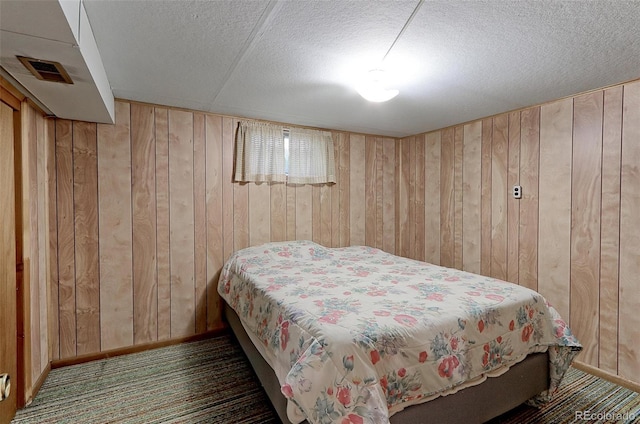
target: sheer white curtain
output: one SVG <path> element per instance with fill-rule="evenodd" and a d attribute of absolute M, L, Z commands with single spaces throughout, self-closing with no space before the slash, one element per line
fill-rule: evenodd
<path fill-rule="evenodd" d="M 289 133 L 289 167 L 288 182 L 298 184 L 309 184 L 332 183 L 336 183 L 335 168 L 334 149 L 333 140 L 330 132 L 297 128 L 290 128 Z"/>
<path fill-rule="evenodd" d="M 283 127 L 268 123 L 249 121 L 241 121 L 236 136 L 235 181 L 242 182 L 252 181 L 257 182 L 286 182 L 285 163 L 285 155 Z"/>

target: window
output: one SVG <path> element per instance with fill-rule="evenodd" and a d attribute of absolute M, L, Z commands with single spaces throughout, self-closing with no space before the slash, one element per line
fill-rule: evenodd
<path fill-rule="evenodd" d="M 330 132 L 292 127 L 288 129 L 273 124 L 247 121 L 242 121 L 239 126 L 236 136 L 236 158 L 235 181 L 274 182 L 286 182 L 298 184 L 311 184 L 336 183 L 333 140 Z"/>

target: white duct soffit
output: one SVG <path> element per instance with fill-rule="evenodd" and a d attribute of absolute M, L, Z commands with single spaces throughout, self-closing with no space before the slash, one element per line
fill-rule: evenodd
<path fill-rule="evenodd" d="M 0 63 L 3 69 L 20 84 L 47 109 L 60 118 L 103 123 L 114 123 L 114 99 L 83 3 L 79 0 L 51 0 L 31 1 L 1 0 L 0 5 Z M 73 85 L 39 80 L 27 70 L 16 57 L 21 56 L 44 60 L 59 62 L 65 69 L 73 81 Z"/>

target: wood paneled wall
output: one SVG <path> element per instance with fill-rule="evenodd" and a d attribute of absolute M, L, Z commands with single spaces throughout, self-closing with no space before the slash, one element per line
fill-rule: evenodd
<path fill-rule="evenodd" d="M 640 212 L 640 81 L 399 140 L 344 132 L 334 132 L 338 178 L 336 185 L 239 184 L 231 182 L 236 118 L 121 101 L 116 102 L 116 125 L 55 120 L 55 138 L 55 177 L 51 184 L 51 242 L 57 266 L 51 296 L 52 360 L 202 333 L 222 326 L 216 284 L 223 262 L 234 250 L 268 241 L 310 239 L 329 246 L 364 244 L 379 247 L 392 253 L 501 278 L 542 292 L 569 322 L 585 348 L 579 360 L 636 382 L 640 371 L 637 347 L 640 323 L 634 310 L 638 304 L 640 230 L 635 221 Z M 519 201 L 511 197 L 512 185 L 522 185 L 523 197 Z"/>
<path fill-rule="evenodd" d="M 20 108 L 20 101 L 4 91 L 4 86 L 0 85 L 0 220 L 1 224 L 0 229 L 0 329 L 0 372 L 9 374 L 15 380 L 18 374 L 18 362 L 16 356 L 18 347 L 16 335 L 17 331 L 17 309 L 16 240 L 15 212 L 16 186 L 14 151 L 19 128 L 15 128 L 16 116 L 20 112 L 13 108 Z M 14 417 L 18 403 L 17 390 L 13 390 L 0 404 L 0 421 L 9 422 Z"/>
<path fill-rule="evenodd" d="M 50 193 L 50 177 L 51 163 L 46 159 L 52 156 L 49 150 L 49 143 L 53 120 L 48 120 L 27 101 L 23 101 L 21 107 L 20 145 L 16 147 L 17 165 L 21 171 L 18 183 L 18 196 L 17 200 L 19 216 L 16 217 L 16 227 L 21 233 L 17 238 L 16 254 L 23 270 L 19 277 L 23 302 L 22 306 L 24 335 L 23 354 L 25 379 L 22 391 L 26 400 L 30 399 L 43 373 L 49 365 L 50 351 L 49 326 L 51 322 L 49 314 L 50 296 L 50 286 L 53 279 L 51 272 L 57 265 L 51 255 L 49 208 L 51 204 Z"/>
<path fill-rule="evenodd" d="M 202 333 L 222 326 L 216 285 L 223 263 L 234 250 L 270 241 L 310 239 L 328 246 L 369 244 L 395 253 L 396 139 L 339 132 L 334 133 L 338 182 L 333 185 L 240 184 L 232 182 L 234 138 L 237 122 L 234 118 L 121 101 L 116 103 L 116 121 L 114 125 L 55 120 L 55 197 L 51 214 L 54 227 L 58 276 L 53 285 L 52 305 L 54 310 L 53 359 L 66 358 Z"/>
<path fill-rule="evenodd" d="M 578 360 L 636 382 L 640 373 L 640 317 L 635 310 L 640 304 L 640 227 L 637 221 L 640 213 L 640 82 L 634 82 L 534 107 L 403 139 L 399 142 L 398 237 L 399 254 L 507 280 L 540 291 L 562 314 L 585 347 Z M 523 196 L 519 201 L 510 195 L 513 185 L 521 185 Z"/>

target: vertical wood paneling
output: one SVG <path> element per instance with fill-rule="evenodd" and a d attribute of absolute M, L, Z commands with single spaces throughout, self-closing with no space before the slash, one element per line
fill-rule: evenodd
<path fill-rule="evenodd" d="M 296 209 L 296 216 L 295 220 L 296 224 L 296 240 L 312 240 L 313 234 L 312 194 L 312 185 L 299 185 L 295 187 L 296 193 L 296 201 L 295 205 Z"/>
<path fill-rule="evenodd" d="M 355 245 L 366 245 L 365 234 L 365 210 L 366 198 L 365 194 L 366 190 L 365 181 L 365 136 L 361 135 L 351 134 L 349 138 L 349 174 L 350 180 L 349 184 L 350 196 L 349 200 L 350 204 L 349 208 L 350 212 L 349 219 L 349 232 L 350 244 Z"/>
<path fill-rule="evenodd" d="M 633 217 L 638 215 L 638 165 L 637 152 L 629 140 L 638 140 L 638 82 L 624 86 L 624 117 L 622 86 L 482 120 L 481 185 L 481 238 L 480 261 L 481 273 L 515 281 L 524 286 L 541 291 L 570 323 L 586 348 L 581 360 L 627 377 L 638 374 L 637 352 L 629 341 L 638 338 L 639 323 L 627 324 L 632 308 L 627 302 L 632 296 L 623 294 L 638 289 L 628 276 L 627 287 L 623 286 L 622 270 L 627 269 L 627 275 L 637 275 L 637 228 L 632 227 Z M 444 197 L 453 190 L 455 195 L 456 149 L 447 150 L 446 139 L 457 140 L 454 127 L 434 132 L 442 138 L 439 188 L 442 195 L 439 217 L 441 230 L 442 264 L 456 263 L 456 252 L 448 256 L 446 249 L 460 245 L 455 239 L 456 205 L 448 206 Z M 466 265 L 468 195 L 466 185 L 463 194 L 463 261 Z M 511 186 L 519 183 L 523 188 L 523 199 L 516 201 L 510 197 Z M 467 161 L 466 150 L 461 170 L 466 178 L 470 166 L 477 166 L 475 160 Z M 418 225 L 417 219 L 406 222 L 408 228 Z M 452 167 L 454 176 L 452 183 L 446 180 Z M 450 244 L 446 231 L 451 231 L 455 242 Z M 403 168 L 403 155 L 398 155 L 398 165 Z M 626 369 L 619 365 L 624 359 L 628 365 Z M 401 191 L 397 207 L 403 203 Z M 623 248 L 625 242 L 634 248 Z M 463 143 L 469 142 L 465 133 Z M 404 186 L 399 181 L 398 190 Z"/>
<path fill-rule="evenodd" d="M 408 180 L 408 187 L 407 192 L 408 196 L 407 203 L 407 232 L 405 232 L 407 253 L 406 257 L 415 258 L 416 240 L 415 231 L 418 224 L 416 217 L 416 137 L 410 137 L 410 142 L 401 144 L 407 148 L 406 152 L 408 156 L 406 162 L 409 166 L 409 171 L 407 176 Z"/>
<path fill-rule="evenodd" d="M 171 300 L 171 337 L 177 337 L 195 334 L 195 292 L 194 269 L 194 213 L 193 190 L 193 114 L 183 111 L 169 110 L 169 179 L 170 233 Z"/>
<path fill-rule="evenodd" d="M 462 227 L 462 256 L 463 260 L 462 269 L 471 272 L 480 273 L 481 267 L 481 208 L 482 144 L 482 121 L 477 121 L 464 126 L 463 154 L 462 211 L 463 222 Z"/>
<path fill-rule="evenodd" d="M 364 144 L 365 156 L 365 175 L 364 179 L 365 201 L 365 245 L 376 247 L 377 211 L 377 198 L 376 193 L 377 165 L 378 163 L 377 158 L 376 139 L 370 136 L 366 136 Z"/>
<path fill-rule="evenodd" d="M 100 350 L 100 318 L 98 241 L 97 184 L 96 124 L 81 122 L 73 122 L 73 170 L 74 174 L 73 193 L 73 201 L 75 217 L 76 301 L 77 321 L 76 325 L 77 343 L 77 353 L 81 354 L 95 352 Z"/>
<path fill-rule="evenodd" d="M 601 91 L 574 98 L 573 154 L 571 188 L 572 197 L 571 250 L 571 279 L 570 320 L 573 330 L 584 346 L 580 359 L 594 366 L 598 366 L 598 336 L 600 257 L 601 178 L 603 94 Z"/>
<path fill-rule="evenodd" d="M 481 176 L 481 262 L 480 270 L 482 275 L 491 275 L 492 251 L 492 161 L 493 119 L 489 118 L 482 121 L 482 127 Z"/>
<path fill-rule="evenodd" d="M 223 164 L 222 118 L 218 116 L 206 115 L 206 195 L 207 269 L 207 329 L 211 330 L 220 327 L 221 323 L 220 319 L 221 315 L 220 301 L 217 291 L 217 285 L 221 269 L 224 263 L 223 238 L 223 189 L 224 183 L 222 170 Z"/>
<path fill-rule="evenodd" d="M 507 195 L 507 281 L 518 284 L 519 280 L 519 232 L 520 210 L 520 200 L 515 198 L 511 195 Z M 508 152 L 508 160 L 507 183 L 508 190 L 511 190 L 513 186 L 519 184 L 520 158 L 520 140 L 521 136 L 520 119 L 520 112 L 509 113 Z"/>
<path fill-rule="evenodd" d="M 296 189 L 295 185 L 291 185 L 287 184 L 286 189 L 286 240 L 296 240 Z"/>
<path fill-rule="evenodd" d="M 463 195 L 463 144 L 464 128 L 461 126 L 456 126 L 454 133 L 454 267 L 461 270 L 463 266 L 463 203 L 462 199 Z"/>
<path fill-rule="evenodd" d="M 58 244 L 58 234 L 57 221 L 58 217 L 57 206 L 57 174 L 55 148 L 56 138 L 56 121 L 52 119 L 47 120 L 46 152 L 48 185 L 48 195 L 49 243 L 48 247 L 50 256 L 49 261 L 49 276 L 48 281 L 50 286 L 49 293 L 50 296 L 48 306 L 49 327 L 51 336 L 49 345 L 50 351 L 50 359 L 54 360 L 60 358 L 59 319 L 59 280 L 58 265 L 59 261 L 57 248 Z"/>
<path fill-rule="evenodd" d="M 270 188 L 268 183 L 261 183 L 259 184 L 248 184 L 248 196 L 249 202 L 248 206 L 249 234 L 249 245 L 253 246 L 265 243 L 270 240 L 271 232 L 271 209 Z"/>
<path fill-rule="evenodd" d="M 442 131 L 441 142 L 440 194 L 440 235 L 441 239 L 440 256 L 440 265 L 447 267 L 454 267 L 454 261 L 454 174 L 454 133 L 453 128 L 449 128 Z"/>
<path fill-rule="evenodd" d="M 15 221 L 16 225 L 11 225 L 10 230 L 18 229 L 14 242 L 16 249 L 6 251 L 11 256 L 17 255 L 17 262 L 13 260 L 13 268 L 16 262 L 23 266 L 23 271 L 18 273 L 16 283 L 21 287 L 22 307 L 18 312 L 23 318 L 22 324 L 27 330 L 23 342 L 19 348 L 24 359 L 23 370 L 25 377 L 23 391 L 27 397 L 31 396 L 32 390 L 48 363 L 49 353 L 49 333 L 48 324 L 50 304 L 48 299 L 49 275 L 49 223 L 47 207 L 48 193 L 46 158 L 47 127 L 43 116 L 24 101 L 20 108 L 20 120 L 16 119 L 13 109 L 4 104 L 5 118 L 9 123 L 5 141 L 11 143 L 14 139 L 13 131 L 17 132 L 17 142 L 12 146 L 10 156 L 11 164 L 8 168 L 13 173 L 14 167 L 20 177 L 16 179 L 16 211 L 7 216 L 7 220 Z M 21 121 L 21 129 L 16 125 Z"/>
<path fill-rule="evenodd" d="M 196 113 L 193 116 L 193 173 L 194 225 L 194 269 L 196 305 L 196 333 L 201 333 L 207 330 L 207 265 L 206 196 L 206 174 L 205 119 L 204 114 Z"/>
<path fill-rule="evenodd" d="M 223 157 L 222 172 L 223 187 L 222 194 L 223 220 L 223 242 L 224 260 L 225 262 L 234 251 L 234 187 L 232 183 L 233 179 L 233 169 L 235 130 L 237 126 L 236 122 L 231 118 L 227 117 L 222 117 L 222 153 Z"/>
<path fill-rule="evenodd" d="M 441 145 L 441 132 L 426 134 L 425 159 L 425 233 L 424 237 L 425 241 L 425 261 L 436 265 L 440 264 L 440 205 Z"/>
<path fill-rule="evenodd" d="M 416 136 L 415 145 L 415 152 L 413 157 L 415 158 L 414 195 L 415 200 L 414 204 L 416 225 L 415 225 L 413 237 L 414 243 L 414 259 L 425 261 L 425 241 L 424 237 L 426 224 L 425 197 L 425 180 L 426 176 L 425 161 L 425 134 Z"/>
<path fill-rule="evenodd" d="M 413 187 L 411 177 L 414 172 L 414 168 L 415 164 L 412 160 L 411 153 L 411 148 L 415 141 L 414 137 L 409 137 L 399 141 L 399 182 L 396 208 L 398 212 L 398 255 L 405 257 L 411 257 L 411 245 L 410 240 L 413 234 L 414 218 L 413 212 L 415 211 L 411 204 Z"/>
<path fill-rule="evenodd" d="M 523 190 L 519 213 L 519 240 L 518 255 L 519 265 L 518 269 L 519 279 L 519 284 L 537 291 L 538 249 L 538 218 L 539 214 L 538 205 L 539 154 L 540 150 L 539 142 L 540 122 L 540 108 L 536 107 L 522 111 L 521 116 L 520 174 L 520 184 Z"/>
<path fill-rule="evenodd" d="M 16 270 L 16 263 L 22 263 L 21 252 L 16 251 L 16 241 L 20 239 L 20 217 L 15 213 L 21 209 L 20 200 L 16 206 L 16 197 L 20 198 L 20 192 L 16 190 L 16 185 L 20 185 L 20 177 L 15 177 L 21 163 L 20 156 L 19 138 L 20 130 L 14 117 L 14 109 L 2 101 L 0 101 L 0 171 L 0 220 L 3 224 L 0 228 L 0 325 L 2 332 L 0 347 L 0 365 L 2 372 L 11 375 L 16 375 L 19 367 L 16 353 L 16 349 L 21 349 L 16 339 L 17 325 L 16 316 L 22 312 L 18 306 L 17 290 L 20 278 Z M 0 420 L 8 423 L 15 413 L 18 399 L 15 389 L 3 402 L 0 406 Z M 28 382 L 23 385 L 27 388 L 32 385 Z"/>
<path fill-rule="evenodd" d="M 40 250 L 38 246 L 38 205 L 37 190 L 38 186 L 37 175 L 38 168 L 37 143 L 37 127 L 33 108 L 21 108 L 22 126 L 22 134 L 21 147 L 16 148 L 16 155 L 20 154 L 22 173 L 21 179 L 22 199 L 22 238 L 23 248 L 18 253 L 21 257 L 21 262 L 24 266 L 22 286 L 24 315 L 24 328 L 37 329 L 24 336 L 24 355 L 30 366 L 24 370 L 30 388 L 32 382 L 36 380 L 39 366 L 40 345 L 38 336 L 40 307 L 39 280 Z"/>
<path fill-rule="evenodd" d="M 321 244 L 322 237 L 321 232 L 321 211 L 320 186 L 316 184 L 311 186 L 312 207 L 312 240 L 313 242 Z"/>
<path fill-rule="evenodd" d="M 491 260 L 491 276 L 497 278 L 507 280 L 507 234 L 508 230 L 507 221 L 507 211 L 508 183 L 507 179 L 508 165 L 508 115 L 504 114 L 494 118 L 492 137 L 492 156 L 491 171 L 492 179 L 491 183 L 492 219 Z"/>
<path fill-rule="evenodd" d="M 638 233 L 632 217 L 638 215 L 638 147 L 638 83 L 624 87 L 624 117 L 622 86 L 603 91 L 600 130 L 582 115 L 580 99 L 568 99 L 400 140 L 334 131 L 338 182 L 329 186 L 241 185 L 232 181 L 234 138 L 237 120 L 233 118 L 171 110 L 172 120 L 169 124 L 168 109 L 155 108 L 153 131 L 155 139 L 155 173 L 158 340 L 203 331 L 202 317 L 206 310 L 206 329 L 220 328 L 222 324 L 216 285 L 222 263 L 235 249 L 264 240 L 311 238 L 327 245 L 341 246 L 365 243 L 448 266 L 479 267 L 481 274 L 499 273 L 512 279 L 516 270 L 519 284 L 540 290 L 566 319 L 584 321 L 599 295 L 599 312 L 586 323 L 594 337 L 581 338 L 587 352 L 598 357 L 599 367 L 633 380 L 638 373 L 635 346 L 638 324 L 633 317 L 637 270 Z M 79 249 L 74 221 L 74 171 L 83 154 L 73 148 L 71 121 L 56 120 L 55 180 L 53 221 L 57 231 L 50 241 L 57 247 L 58 297 L 55 309 L 59 335 L 50 341 L 64 358 L 78 354 L 76 311 L 76 253 Z M 585 137 L 592 143 L 601 142 L 602 179 L 601 200 L 597 202 L 598 189 L 584 191 L 599 166 L 587 172 L 598 148 L 584 149 L 579 140 Z M 176 115 L 193 118 L 193 125 L 183 132 L 194 138 L 186 156 L 175 150 Z M 100 249 L 110 242 L 102 234 L 120 211 L 109 212 L 114 205 L 106 205 L 99 190 Z M 584 257 L 592 258 L 587 269 L 599 267 L 596 284 L 580 281 L 572 264 L 585 264 Z M 600 241 L 591 235 L 593 213 L 600 206 Z M 512 205 L 509 187 L 518 181 L 523 188 L 523 198 Z M 174 277 L 184 273 L 176 264 L 185 265 L 193 278 L 190 287 Z M 176 297 L 186 294 L 191 297 L 189 314 Z M 101 165 L 94 173 L 102 185 L 108 174 Z M 202 280 L 202 242 L 206 256 L 206 287 Z M 194 329 L 178 335 L 176 326 L 190 322 Z M 189 249 L 180 248 L 182 234 L 190 235 Z M 111 325 L 102 309 L 101 331 Z M 110 159 L 99 144 L 98 161 Z M 131 133 L 146 124 L 131 120 Z M 40 208 L 34 217 L 36 228 L 42 225 Z M 178 159 L 187 157 L 193 162 L 187 167 Z M 191 208 L 190 212 L 173 213 L 175 208 Z M 587 308 L 579 298 L 588 291 Z M 186 167 L 192 171 L 190 178 L 181 176 Z M 42 243 L 40 234 L 28 243 Z M 41 327 L 43 315 L 33 317 Z M 40 187 L 34 188 L 34 196 L 40 198 Z M 32 343 L 43 346 L 42 336 Z M 188 179 L 192 187 L 179 186 Z M 133 248 L 133 264 L 139 253 Z M 176 230 L 186 223 L 191 229 Z M 169 146 L 169 126 L 173 140 Z M 132 170 L 140 161 L 131 162 Z"/>
<path fill-rule="evenodd" d="M 134 254 L 133 283 L 134 330 L 134 340 L 135 344 L 147 343 L 157 339 L 158 300 L 156 250 L 157 224 L 156 215 L 157 211 L 156 198 L 156 152 L 154 128 L 154 109 L 150 106 L 133 103 L 131 107 L 131 120 L 136 123 L 131 130 L 132 189 L 133 245 Z"/>
<path fill-rule="evenodd" d="M 330 185 L 318 185 L 313 187 L 319 192 L 319 205 L 320 215 L 318 220 L 319 226 L 319 243 L 325 246 L 330 247 L 332 244 L 332 202 Z"/>
<path fill-rule="evenodd" d="M 384 226 L 383 221 L 383 206 L 384 208 L 383 186 L 384 170 L 385 166 L 383 154 L 383 139 L 379 137 L 375 140 L 376 146 L 376 166 L 375 195 L 376 220 L 375 224 L 376 230 L 374 247 L 378 248 L 382 248 L 383 244 L 383 230 Z"/>
<path fill-rule="evenodd" d="M 246 183 L 233 184 L 233 199 L 232 208 L 233 226 L 232 230 L 233 234 L 233 251 L 248 247 L 250 242 L 249 237 L 249 185 Z M 233 148 L 234 150 L 234 144 L 230 139 L 229 150 L 230 159 L 234 157 Z M 230 134 L 230 138 L 234 138 L 237 125 L 234 121 L 233 126 L 234 130 L 233 134 Z M 229 180 L 233 182 L 233 177 Z"/>
<path fill-rule="evenodd" d="M 58 254 L 58 273 L 59 281 L 58 285 L 59 329 L 59 357 L 64 358 L 76 356 L 76 342 L 75 275 L 75 235 L 73 197 L 73 153 L 72 122 L 65 120 L 56 120 L 56 166 L 57 200 Z"/>
<path fill-rule="evenodd" d="M 382 245 L 382 249 L 387 252 L 394 253 L 396 250 L 395 240 L 396 228 L 395 204 L 396 182 L 395 155 L 396 143 L 395 139 L 385 138 L 382 143 L 383 170 L 382 183 L 382 195 L 383 199 L 382 212 L 382 232 L 383 236 Z"/>
<path fill-rule="evenodd" d="M 249 236 L 249 184 L 245 183 L 242 183 L 233 185 L 233 250 L 239 250 L 248 247 L 250 243 Z"/>
<path fill-rule="evenodd" d="M 330 190 L 331 204 L 331 247 L 340 247 L 340 214 L 341 208 L 340 201 L 341 187 L 345 182 L 341 179 L 340 170 L 340 150 L 339 137 L 336 133 L 332 133 L 334 144 L 334 155 L 336 174 L 336 184 L 332 186 Z"/>
<path fill-rule="evenodd" d="M 33 108 L 22 108 L 22 133 L 26 136 L 22 141 L 22 153 L 23 235 L 24 248 L 23 253 L 23 262 L 26 270 L 24 281 L 24 292 L 30 294 L 26 298 L 30 304 L 26 306 L 30 321 L 24 325 L 37 331 L 31 331 L 25 341 L 25 356 L 30 359 L 30 370 L 25 371 L 30 378 L 30 382 L 36 381 L 40 366 L 40 342 L 39 338 L 40 314 L 40 261 L 41 251 L 39 247 L 38 192 L 38 135 L 36 113 Z"/>
<path fill-rule="evenodd" d="M 39 265 L 38 286 L 39 320 L 35 334 L 38 339 L 39 349 L 39 355 L 35 359 L 33 367 L 37 372 L 34 376 L 34 383 L 36 382 L 49 363 L 48 312 L 49 307 L 48 300 L 48 261 L 49 257 L 48 244 L 48 222 L 46 160 L 46 148 L 45 121 L 42 115 L 32 108 L 34 112 L 36 123 L 37 145 L 36 155 L 37 161 L 37 216 L 38 238 L 37 236 Z"/>
<path fill-rule="evenodd" d="M 285 183 L 273 183 L 270 188 L 270 216 L 271 220 L 270 225 L 270 240 L 275 241 L 282 241 L 286 240 L 287 219 L 286 210 L 286 193 L 287 191 Z"/>
<path fill-rule="evenodd" d="M 622 127 L 622 107 L 623 87 L 619 86 L 604 91 L 602 170 L 602 192 L 600 250 L 600 291 L 599 339 L 606 342 L 599 343 L 599 368 L 617 374 L 618 370 L 618 315 L 619 303 L 618 292 L 620 233 L 620 186 Z"/>
<path fill-rule="evenodd" d="M 620 226 L 620 269 L 619 292 L 620 303 L 619 342 L 619 371 L 622 375 L 632 377 L 636 379 L 640 376 L 640 354 L 638 340 L 640 340 L 640 314 L 638 314 L 638 294 L 640 290 L 640 261 L 637 256 L 640 251 L 640 232 L 638 228 L 638 217 L 640 217 L 640 158 L 640 121 L 640 82 L 635 82 L 624 86 L 623 103 L 623 117 L 621 179 Z"/>
<path fill-rule="evenodd" d="M 98 124 L 97 130 L 99 227 L 100 237 L 99 241 L 100 261 L 100 322 L 108 322 L 109 326 L 101 325 L 101 348 L 106 350 L 133 345 L 134 339 L 133 241 L 132 236 L 131 170 L 130 116 L 130 104 L 115 102 L 116 125 Z"/>
<path fill-rule="evenodd" d="M 156 244 L 157 276 L 157 340 L 165 340 L 171 338 L 171 270 L 170 247 L 170 216 L 169 193 L 169 133 L 168 110 L 163 108 L 154 108 L 156 149 L 155 153 L 156 183 Z"/>
<path fill-rule="evenodd" d="M 350 200 L 351 196 L 350 189 L 351 180 L 349 171 L 350 163 L 350 140 L 346 133 L 338 133 L 338 140 L 339 164 L 338 168 L 339 190 L 340 191 L 339 198 L 340 209 L 339 218 L 339 233 L 340 235 L 339 246 L 345 246 L 351 245 L 350 230 L 351 205 Z"/>
<path fill-rule="evenodd" d="M 571 204 L 571 174 L 573 102 L 571 98 L 541 106 L 540 117 L 540 165 L 539 194 L 539 234 L 538 289 L 565 319 L 569 320 L 570 280 Z"/>

